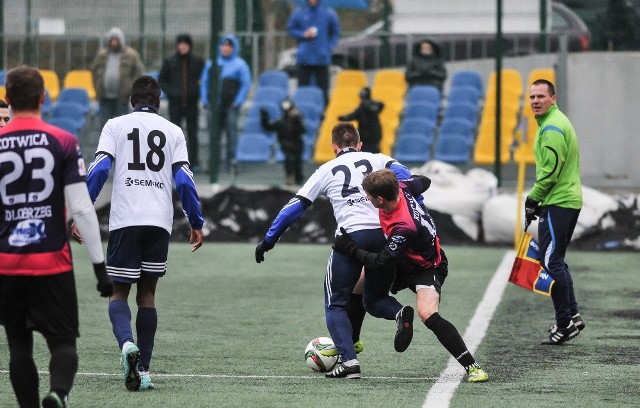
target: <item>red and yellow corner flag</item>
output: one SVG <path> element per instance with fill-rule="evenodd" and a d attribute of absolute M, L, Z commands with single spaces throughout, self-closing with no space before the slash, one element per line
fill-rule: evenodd
<path fill-rule="evenodd" d="M 517 250 L 517 254 L 510 274 L 509 281 L 510 282 L 541 295 L 550 296 L 554 281 L 549 274 L 545 272 L 538 260 L 540 251 L 538 244 L 530 233 L 524 232 L 521 237 Z"/>

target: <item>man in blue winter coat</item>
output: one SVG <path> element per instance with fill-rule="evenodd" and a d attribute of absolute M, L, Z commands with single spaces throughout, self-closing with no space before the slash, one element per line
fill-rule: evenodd
<path fill-rule="evenodd" d="M 332 51 L 337 44 L 340 37 L 340 23 L 338 17 L 332 8 L 326 8 L 321 4 L 323 0 L 307 0 L 307 5 L 295 10 L 288 21 L 288 33 L 298 41 L 297 60 L 297 73 L 299 86 L 312 84 L 310 79 L 314 76 L 316 85 L 322 89 L 324 95 L 325 105 L 328 100 L 329 78 L 329 66 L 331 62 Z"/>
<path fill-rule="evenodd" d="M 219 67 L 218 90 L 216 101 L 219 105 L 219 140 L 221 140 L 223 131 L 226 135 L 226 170 L 230 171 L 234 159 L 238 135 L 238 122 L 241 106 L 246 100 L 251 87 L 251 73 L 248 65 L 239 55 L 239 42 L 233 34 L 225 34 L 220 40 L 218 49 L 217 62 Z M 210 98 L 209 91 L 209 86 L 211 66 L 211 61 L 207 61 L 201 79 L 201 97 L 203 105 L 207 106 Z"/>

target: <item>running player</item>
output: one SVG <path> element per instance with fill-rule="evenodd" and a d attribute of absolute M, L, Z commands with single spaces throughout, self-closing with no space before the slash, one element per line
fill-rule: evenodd
<path fill-rule="evenodd" d="M 135 109 L 132 113 L 109 120 L 102 130 L 95 158 L 89 169 L 88 182 L 91 199 L 95 201 L 109 175 L 110 169 L 115 162 L 109 222 L 110 235 L 107 250 L 107 271 L 114 282 L 114 293 L 110 300 L 108 310 L 117 342 L 122 352 L 121 359 L 126 388 L 131 391 L 153 389 L 149 371 L 157 325 L 155 298 L 157 280 L 166 273 L 168 249 L 173 219 L 172 184 L 173 179 L 191 227 L 190 243 L 193 244 L 192 252 L 201 247 L 203 239 L 202 231 L 203 221 L 198 196 L 189 166 L 185 138 L 182 129 L 156 114 L 160 103 L 160 85 L 151 76 L 142 76 L 135 80 L 132 86 L 131 106 Z M 131 325 L 131 314 L 128 298 L 132 283 L 136 285 L 137 315 L 136 319 L 137 345 L 134 341 Z"/>
<path fill-rule="evenodd" d="M 97 290 L 105 297 L 112 295 L 112 284 L 106 272 L 97 216 L 90 199 L 85 180 L 86 172 L 77 139 L 72 134 L 42 121 L 41 111 L 44 100 L 44 80 L 36 68 L 22 66 L 9 71 L 6 78 L 6 97 L 13 109 L 13 119 L 0 130 L 0 324 L 4 325 L 10 353 L 9 365 L 11 381 L 19 407 L 40 407 L 38 374 L 33 357 L 33 331 L 38 331 L 44 336 L 51 355 L 49 364 L 50 378 L 50 391 L 42 401 L 42 407 L 65 407 L 78 367 L 76 340 L 79 335 L 78 304 L 73 267 L 68 239 L 66 213 L 68 209 L 86 240 L 87 248 L 98 282 Z"/>
<path fill-rule="evenodd" d="M 367 199 L 360 187 L 363 178 L 373 171 L 390 167 L 400 179 L 410 175 L 407 169 L 387 155 L 360 152 L 362 144 L 357 129 L 350 123 L 339 123 L 332 129 L 332 145 L 336 158 L 322 165 L 308 180 L 277 216 L 262 241 L 256 246 L 255 256 L 258 263 L 264 261 L 264 253 L 270 250 L 289 226 L 296 221 L 319 195 L 325 195 L 331 201 L 338 228 L 343 228 L 351 233 L 358 244 L 371 251 L 379 251 L 384 247 L 386 240 L 380 228 L 377 211 Z M 395 321 L 399 324 L 394 341 L 395 350 L 403 352 L 410 343 L 412 334 L 413 309 L 409 306 L 404 307 L 393 297 L 388 294 L 393 278 L 392 274 L 381 274 L 372 269 L 365 268 L 364 292 L 361 300 L 350 300 L 361 271 L 363 264 L 337 252 L 332 252 L 329 258 L 325 280 L 325 312 L 327 328 L 343 362 L 325 376 L 331 378 L 361 378 L 361 372 L 354 342 L 353 329 L 359 330 L 364 314 L 360 313 L 358 319 L 349 318 L 351 308 L 364 304 L 364 309 L 373 316 Z"/>
<path fill-rule="evenodd" d="M 448 274 L 448 264 L 446 256 L 440 247 L 435 224 L 425 207 L 421 206 L 413 196 L 421 194 L 430 186 L 430 180 L 423 176 L 415 176 L 399 183 L 392 171 L 385 169 L 370 174 L 365 177 L 362 184 L 368 198 L 375 207 L 379 209 L 379 217 L 383 232 L 388 239 L 385 248 L 376 252 L 362 248 L 348 231 L 341 229 L 342 234 L 336 237 L 334 249 L 355 259 L 364 264 L 366 268 L 374 268 L 390 275 L 396 274 L 392 292 L 406 288 L 409 288 L 416 293 L 416 303 L 418 315 L 427 328 L 433 332 L 441 343 L 449 352 L 466 370 L 469 382 L 483 382 L 488 380 L 488 375 L 476 362 L 456 328 L 438 313 L 441 289 Z"/>

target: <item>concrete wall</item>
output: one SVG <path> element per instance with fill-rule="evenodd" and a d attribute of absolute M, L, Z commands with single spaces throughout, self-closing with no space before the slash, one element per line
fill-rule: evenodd
<path fill-rule="evenodd" d="M 640 99 L 638 92 L 640 81 L 640 52 L 625 52 L 607 53 L 593 52 L 569 54 L 566 60 L 566 84 L 558 83 L 558 91 L 559 106 L 568 116 L 572 122 L 580 140 L 581 162 L 581 172 L 583 183 L 596 188 L 640 188 L 640 141 Z M 503 68 L 511 68 L 520 70 L 524 82 L 526 82 L 530 71 L 535 68 L 547 68 L 556 67 L 559 61 L 558 55 L 546 54 L 516 58 L 506 58 L 503 62 Z M 473 61 L 451 63 L 447 65 L 449 78 L 458 70 L 470 69 L 479 71 L 483 77 L 485 86 L 488 82 L 489 76 L 495 68 L 495 60 L 477 60 Z M 527 96 L 528 84 L 524 84 L 525 98 L 523 103 L 528 103 Z M 564 77 L 559 72 L 558 79 Z"/>

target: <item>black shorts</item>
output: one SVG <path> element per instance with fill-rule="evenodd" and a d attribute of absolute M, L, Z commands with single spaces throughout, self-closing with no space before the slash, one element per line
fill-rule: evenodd
<path fill-rule="evenodd" d="M 136 283 L 141 276 L 158 277 L 165 276 L 170 235 L 164 228 L 153 226 L 132 226 L 111 231 L 108 242 L 106 261 L 106 269 L 113 281 L 125 283 Z"/>
<path fill-rule="evenodd" d="M 443 250 L 440 248 L 441 262 L 436 268 L 416 270 L 411 270 L 405 269 L 399 266 L 396 271 L 396 275 L 390 291 L 394 294 L 401 290 L 408 288 L 414 292 L 416 292 L 416 287 L 421 286 L 432 287 L 441 295 L 441 290 L 445 280 L 448 275 L 448 260 Z"/>
<path fill-rule="evenodd" d="M 73 271 L 58 274 L 42 276 L 16 276 L 0 275 L 0 323 L 9 331 L 36 330 L 47 338 L 74 338 L 79 337 L 79 330 L 78 307 L 75 279 Z"/>

